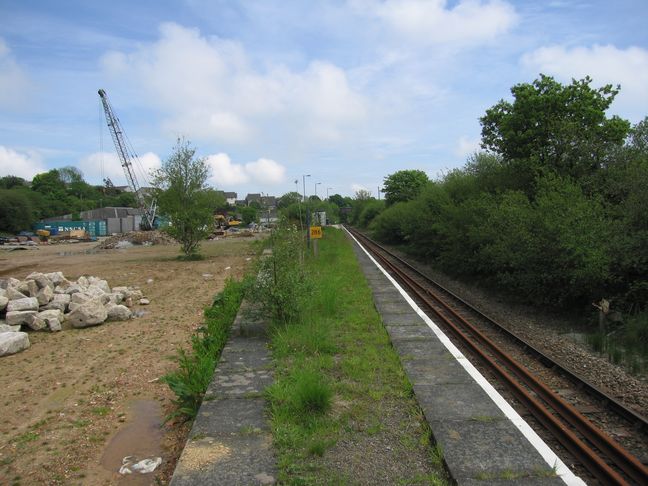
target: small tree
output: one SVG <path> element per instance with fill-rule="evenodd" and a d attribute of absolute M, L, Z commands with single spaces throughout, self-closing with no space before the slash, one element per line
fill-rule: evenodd
<path fill-rule="evenodd" d="M 418 170 L 400 170 L 384 178 L 384 190 L 386 203 L 389 206 L 398 202 L 405 202 L 416 198 L 419 194 L 422 188 L 427 184 L 429 180 L 425 172 Z"/>
<path fill-rule="evenodd" d="M 154 173 L 153 185 L 160 212 L 168 217 L 170 222 L 169 233 L 181 243 L 181 250 L 187 258 L 197 254 L 199 247 L 200 240 L 204 239 L 209 232 L 213 224 L 214 200 L 210 191 L 206 186 L 206 181 L 209 175 L 209 169 L 204 158 L 195 158 L 196 149 L 191 147 L 190 142 L 179 138 L 172 154 L 164 163 L 162 167 Z"/>

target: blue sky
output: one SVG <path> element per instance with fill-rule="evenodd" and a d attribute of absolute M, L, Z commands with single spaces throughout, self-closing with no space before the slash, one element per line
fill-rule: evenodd
<path fill-rule="evenodd" d="M 604 1 L 402 0 L 276 1 L 72 1 L 0 0 L 0 176 L 12 174 L 30 179 L 37 172 L 68 165 L 79 167 L 88 181 L 99 184 L 106 175 L 118 186 L 126 183 L 105 124 L 97 89 L 105 89 L 139 157 L 142 173 L 161 164 L 180 135 L 190 140 L 211 167 L 210 184 L 222 190 L 280 195 L 302 185 L 302 174 L 308 174 L 306 192 L 331 193 L 350 195 L 362 187 L 376 193 L 385 176 L 402 169 L 422 169 L 433 178 L 463 164 L 479 144 L 479 117 L 501 98 L 508 98 L 513 84 L 533 81 L 541 71 L 564 82 L 590 74 L 596 87 L 608 83 L 621 84 L 621 92 L 610 111 L 636 123 L 648 115 L 648 1 Z"/>

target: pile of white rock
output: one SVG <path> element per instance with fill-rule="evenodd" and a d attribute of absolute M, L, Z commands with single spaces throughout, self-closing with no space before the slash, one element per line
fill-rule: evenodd
<path fill-rule="evenodd" d="M 0 318 L 4 312 L 4 320 L 0 320 L 0 356 L 16 353 L 30 347 L 27 333 L 19 331 L 24 327 L 36 331 L 60 331 L 64 322 L 71 327 L 80 328 L 102 324 L 107 321 L 127 320 L 133 316 L 130 308 L 135 303 L 148 304 L 141 291 L 132 287 L 110 287 L 107 281 L 93 276 L 83 276 L 74 281 L 67 280 L 62 272 L 45 273 L 33 272 L 23 280 L 12 278 L 0 280 Z"/>

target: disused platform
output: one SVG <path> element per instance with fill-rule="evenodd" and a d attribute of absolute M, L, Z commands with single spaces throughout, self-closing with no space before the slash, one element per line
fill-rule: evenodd
<path fill-rule="evenodd" d="M 248 305 L 243 303 L 232 326 L 231 336 L 223 350 L 222 354 L 172 478 L 170 486 L 255 485 L 275 484 L 276 480 L 276 461 L 272 448 L 272 439 L 267 418 L 264 391 L 273 381 L 270 353 L 267 346 L 266 323 L 253 317 Z"/>
<path fill-rule="evenodd" d="M 376 307 L 399 355 L 404 369 L 413 387 L 416 398 L 430 426 L 436 443 L 440 448 L 449 472 L 458 485 L 515 484 L 545 485 L 572 484 L 584 484 L 579 478 L 573 475 L 519 416 L 504 401 L 468 361 L 450 342 L 428 317 L 424 316 L 413 301 L 407 299 L 394 281 L 390 279 L 355 241 L 354 248 L 359 262 L 372 290 Z"/>

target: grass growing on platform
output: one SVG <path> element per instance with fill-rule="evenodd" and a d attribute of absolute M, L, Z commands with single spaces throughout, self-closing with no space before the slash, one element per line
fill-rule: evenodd
<path fill-rule="evenodd" d="M 338 465 L 349 462 L 346 453 L 356 453 L 371 464 L 379 473 L 389 475 L 395 484 L 445 484 L 443 466 L 434 463 L 429 431 L 412 396 L 412 390 L 373 304 L 372 296 L 349 241 L 341 230 L 326 228 L 324 237 L 319 243 L 319 258 L 306 257 L 305 269 L 311 281 L 310 293 L 298 320 L 285 324 L 275 324 L 271 344 L 276 368 L 274 385 L 268 390 L 271 408 L 274 443 L 278 452 L 279 482 L 283 484 L 354 484 L 359 480 L 352 471 Z M 389 463 L 402 461 L 402 455 L 415 450 L 422 454 L 428 469 L 397 475 Z M 388 440 L 394 428 L 398 429 L 394 451 L 372 450 L 375 440 Z M 402 424 L 384 423 L 383 412 L 392 412 L 395 406 L 406 420 Z"/>

